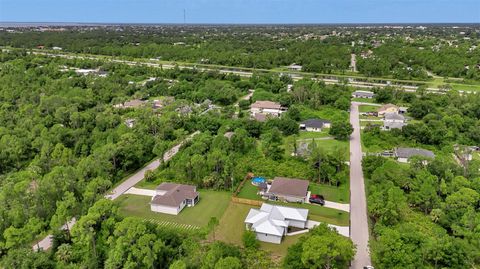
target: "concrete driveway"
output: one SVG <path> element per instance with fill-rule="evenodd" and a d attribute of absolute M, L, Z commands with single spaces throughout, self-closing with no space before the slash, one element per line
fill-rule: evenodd
<path fill-rule="evenodd" d="M 368 245 L 369 235 L 366 198 L 363 172 L 361 163 L 362 159 L 362 152 L 360 136 L 360 127 L 359 118 L 358 103 L 352 102 L 350 113 L 350 122 L 354 129 L 350 141 L 350 223 L 350 235 L 353 242 L 357 248 L 357 252 L 351 266 L 354 269 L 360 269 L 367 265 L 371 265 L 370 255 Z"/>

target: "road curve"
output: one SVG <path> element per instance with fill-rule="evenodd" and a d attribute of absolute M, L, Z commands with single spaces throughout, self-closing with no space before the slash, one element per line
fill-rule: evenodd
<path fill-rule="evenodd" d="M 357 252 L 351 266 L 352 269 L 362 269 L 364 266 L 371 265 L 371 262 L 368 245 L 369 237 L 369 233 L 367 213 L 367 206 L 363 173 L 361 161 L 362 161 L 362 151 L 360 137 L 360 129 L 358 103 L 352 102 L 350 113 L 350 122 L 354 129 L 350 141 L 350 235 L 353 242 L 356 246 Z"/>
<path fill-rule="evenodd" d="M 124 181 L 112 190 L 112 191 L 105 195 L 105 198 L 109 199 L 114 200 L 124 193 L 129 189 L 141 181 L 144 177 L 147 170 L 153 170 L 159 167 L 160 163 L 160 159 L 156 159 L 144 167 L 139 170 Z M 177 154 L 180 148 L 184 143 L 188 141 L 196 135 L 200 133 L 198 130 L 190 135 L 184 140 L 166 152 L 163 157 L 163 161 L 167 161 Z M 50 234 L 44 238 L 40 241 L 33 245 L 33 250 L 37 251 L 42 250 L 47 250 L 52 247 L 53 240 L 53 236 Z M 75 223 L 77 219 L 73 218 L 66 224 L 62 226 L 62 229 L 65 229 L 67 224 L 70 230 Z"/>

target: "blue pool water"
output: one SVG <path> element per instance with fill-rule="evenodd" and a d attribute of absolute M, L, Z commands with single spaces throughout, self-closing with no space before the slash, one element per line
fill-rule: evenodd
<path fill-rule="evenodd" d="M 252 184 L 255 185 L 257 185 L 261 183 L 265 183 L 266 181 L 266 179 L 262 177 L 254 177 L 252 180 Z"/>

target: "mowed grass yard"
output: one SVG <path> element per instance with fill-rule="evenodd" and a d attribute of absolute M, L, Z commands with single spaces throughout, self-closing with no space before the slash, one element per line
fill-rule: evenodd
<path fill-rule="evenodd" d="M 370 112 L 377 111 L 379 108 L 379 106 L 365 105 L 360 105 L 359 108 L 359 112 Z"/>
<path fill-rule="evenodd" d="M 203 227 L 207 225 L 211 217 L 221 218 L 226 209 L 229 204 L 231 198 L 230 193 L 226 192 L 207 190 L 199 190 L 200 194 L 200 201 L 193 207 L 186 207 L 177 215 L 172 215 L 154 212 L 150 211 L 150 203 L 151 197 L 145 196 L 128 194 L 120 196 L 116 202 L 120 208 L 120 213 L 125 216 L 132 216 L 142 218 L 148 220 L 153 220 L 157 222 L 170 222 L 180 224 L 193 225 L 191 226 Z"/>
<path fill-rule="evenodd" d="M 250 209 L 257 207 L 231 202 L 220 221 L 218 226 L 215 230 L 215 234 L 216 240 L 220 240 L 229 243 L 235 244 L 239 246 L 243 246 L 242 237 L 245 231 L 245 226 L 244 221 Z M 263 242 L 260 242 L 260 246 L 263 250 L 270 251 L 273 257 L 280 258 L 286 255 L 288 247 L 294 244 L 302 235 L 298 235 L 294 236 L 285 236 L 281 244 L 275 244 Z"/>

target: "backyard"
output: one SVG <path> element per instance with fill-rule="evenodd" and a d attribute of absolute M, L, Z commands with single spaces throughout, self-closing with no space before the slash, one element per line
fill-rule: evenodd
<path fill-rule="evenodd" d="M 198 204 L 193 207 L 186 207 L 177 215 L 172 215 L 153 212 L 150 209 L 150 203 L 151 197 L 147 196 L 136 195 L 128 194 L 120 196 L 116 201 L 120 208 L 120 213 L 125 216 L 133 216 L 157 222 L 168 222 L 172 223 L 190 225 L 198 227 L 202 227 L 207 225 L 211 217 L 221 218 L 230 201 L 230 193 L 226 192 L 207 190 L 199 190 L 200 194 L 200 200 Z"/>
<path fill-rule="evenodd" d="M 335 202 L 344 203 L 349 203 L 349 184 L 344 184 L 338 187 L 321 184 L 314 183 L 310 182 L 309 186 L 309 190 L 314 194 L 319 194 L 324 196 L 326 200 Z M 248 181 L 243 187 L 237 197 L 255 200 L 262 200 L 260 196 L 256 194 L 258 193 L 257 187 L 253 185 Z"/>

